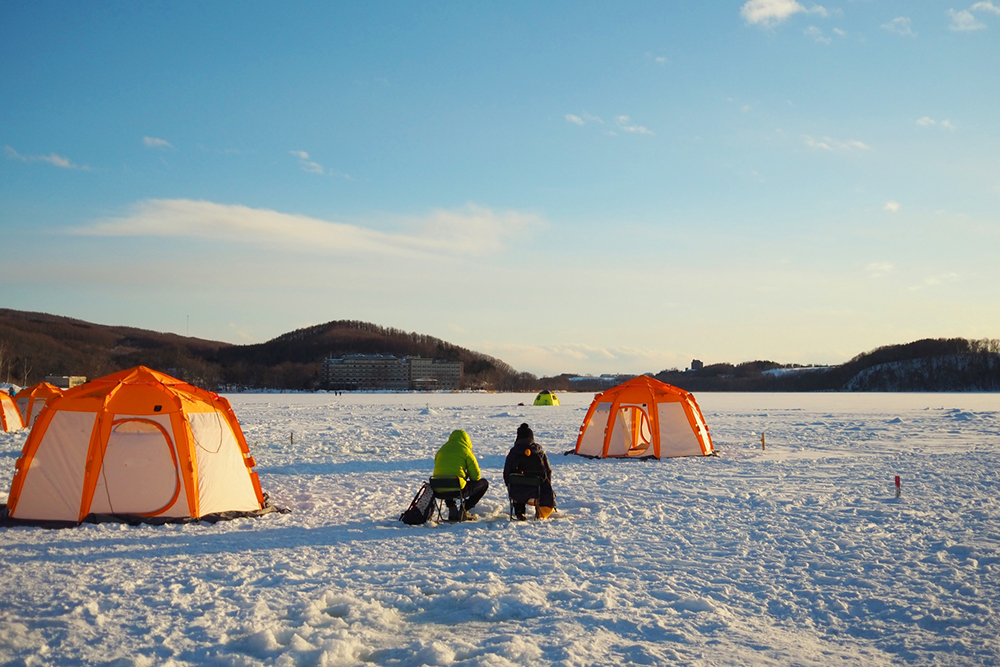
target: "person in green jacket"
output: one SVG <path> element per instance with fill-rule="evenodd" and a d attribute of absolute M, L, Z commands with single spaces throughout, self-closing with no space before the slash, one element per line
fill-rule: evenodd
<path fill-rule="evenodd" d="M 470 511 L 488 491 L 488 481 L 482 477 L 478 462 L 472 450 L 471 439 L 465 430 L 454 430 L 448 440 L 436 453 L 433 477 L 458 477 L 466 495 L 465 509 Z M 449 521 L 461 520 L 459 509 L 453 499 L 446 501 L 449 511 Z"/>

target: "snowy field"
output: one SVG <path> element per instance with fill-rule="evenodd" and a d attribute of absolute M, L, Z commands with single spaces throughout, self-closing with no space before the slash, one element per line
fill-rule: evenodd
<path fill-rule="evenodd" d="M 701 394 L 697 395 L 721 457 L 644 462 L 586 460 L 561 454 L 571 448 L 592 394 L 561 394 L 562 407 L 531 407 L 532 394 L 230 395 L 251 445 L 265 492 L 293 513 L 207 525 L 144 526 L 90 525 L 64 530 L 0 528 L 0 664 L 49 665 L 623 665 L 1000 665 L 1000 396 L 903 394 Z M 491 488 L 471 523 L 408 527 L 396 520 L 430 470 L 433 453 L 455 427 L 468 430 Z M 528 421 L 552 460 L 560 516 L 547 522 L 509 523 L 500 469 L 517 427 Z M 15 461 L 27 435 L 0 433 L 0 501 L 5 501 Z M 902 499 L 894 498 L 893 476 L 902 476 Z"/>

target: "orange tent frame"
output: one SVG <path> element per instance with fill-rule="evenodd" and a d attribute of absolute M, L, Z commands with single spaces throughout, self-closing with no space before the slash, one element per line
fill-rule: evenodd
<path fill-rule="evenodd" d="M 18 430 L 24 427 L 23 420 L 14 400 L 6 391 L 0 390 L 0 431 L 9 431 Z"/>
<path fill-rule="evenodd" d="M 16 464 L 8 504 L 8 517 L 33 521 L 80 522 L 86 520 L 95 501 L 95 489 L 109 482 L 103 472 L 112 434 L 124 424 L 128 426 L 114 435 L 119 438 L 154 436 L 155 441 L 168 447 L 173 470 L 157 470 L 160 482 L 178 477 L 172 498 L 165 505 L 142 511 L 125 511 L 125 516 L 174 520 L 230 513 L 252 514 L 268 508 L 242 429 L 227 399 L 146 367 L 139 366 L 79 385 L 52 399 L 39 415 Z M 143 480 L 128 479 L 128 471 L 121 478 L 141 494 Z M 218 443 L 215 452 L 204 445 L 209 436 L 213 447 Z M 135 459 L 133 469 L 141 469 L 142 460 Z M 205 485 L 216 483 L 221 488 L 206 490 Z M 23 507 L 27 495 L 29 508 Z M 233 501 L 226 497 L 231 490 Z"/>
<path fill-rule="evenodd" d="M 47 382 L 42 382 L 32 386 L 24 388 L 15 395 L 14 399 L 17 404 L 24 426 L 30 428 L 42 407 L 35 408 L 41 402 L 43 407 L 50 400 L 64 393 L 61 389 Z"/>
<path fill-rule="evenodd" d="M 662 458 L 698 455 L 709 456 L 715 453 L 709 430 L 699 406 L 691 393 L 646 376 L 639 376 L 596 395 L 580 428 L 575 453 L 593 458 Z"/>

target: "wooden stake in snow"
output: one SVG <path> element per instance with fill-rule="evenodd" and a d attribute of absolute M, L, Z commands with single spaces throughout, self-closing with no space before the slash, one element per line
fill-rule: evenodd
<path fill-rule="evenodd" d="M 290 446 L 294 446 L 294 432 L 290 432 Z"/>
<path fill-rule="evenodd" d="M 761 440 L 762 450 L 766 450 L 765 438 L 765 434 L 763 431 L 761 434 L 760 442 Z"/>
<path fill-rule="evenodd" d="M 901 483 L 900 476 L 896 475 L 895 478 L 895 495 L 897 498 L 901 497 Z"/>

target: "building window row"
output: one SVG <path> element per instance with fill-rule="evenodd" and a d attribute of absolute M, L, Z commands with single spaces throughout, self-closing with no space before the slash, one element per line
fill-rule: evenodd
<path fill-rule="evenodd" d="M 451 390 L 460 388 L 463 371 L 463 362 L 436 360 L 418 357 L 398 358 L 392 355 L 348 355 L 343 357 L 324 359 L 321 380 L 327 389 L 342 390 L 387 389 L 392 390 L 429 390 L 438 389 Z"/>

